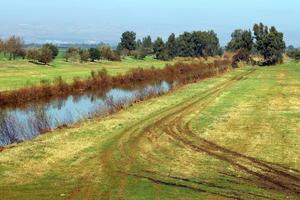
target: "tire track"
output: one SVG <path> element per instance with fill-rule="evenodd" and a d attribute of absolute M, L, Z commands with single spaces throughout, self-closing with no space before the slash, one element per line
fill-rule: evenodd
<path fill-rule="evenodd" d="M 210 194 L 222 196 L 226 198 L 240 199 L 241 191 L 232 191 L 231 195 L 220 186 L 199 182 L 192 181 L 183 177 L 168 176 L 168 181 L 164 180 L 162 175 L 155 176 L 151 173 L 146 175 L 130 173 L 133 169 L 139 155 L 138 143 L 143 138 L 149 134 L 159 132 L 155 130 L 161 131 L 166 134 L 174 140 L 181 143 L 183 147 L 188 148 L 196 153 L 203 153 L 228 163 L 237 169 L 247 173 L 247 177 L 240 178 L 264 189 L 284 192 L 288 195 L 299 196 L 300 189 L 299 182 L 300 178 L 297 170 L 291 169 L 274 164 L 255 159 L 230 150 L 199 137 L 191 128 L 191 124 L 192 118 L 185 122 L 185 118 L 192 113 L 199 113 L 209 106 L 213 100 L 223 94 L 223 92 L 235 85 L 239 81 L 246 79 L 257 70 L 251 69 L 238 75 L 227 81 L 221 83 L 189 99 L 182 104 L 182 101 L 176 105 L 152 114 L 145 120 L 137 123 L 126 129 L 115 138 L 118 144 L 110 146 L 100 157 L 101 162 L 106 170 L 108 180 L 108 184 L 112 188 L 116 185 L 110 176 L 118 177 L 126 181 L 126 176 L 133 176 L 139 178 L 145 178 L 157 185 L 162 184 L 179 187 L 188 188 L 200 192 L 209 192 L 200 188 L 203 185 L 214 188 L 219 192 Z M 257 194 L 249 193 L 245 195 L 260 198 L 272 198 Z M 119 185 L 119 191 L 124 191 L 126 187 L 125 181 Z M 102 196 L 107 198 L 107 194 L 112 193 L 109 191 L 105 191 Z M 180 179 L 181 182 L 179 186 L 175 183 Z M 190 184 L 195 184 L 200 186 L 196 188 Z M 115 157 L 114 153 L 120 156 Z"/>
<path fill-rule="evenodd" d="M 216 89 L 211 91 L 201 99 L 198 99 L 179 110 L 175 110 L 165 117 L 157 121 L 144 129 L 145 132 L 149 132 L 155 127 L 162 130 L 176 140 L 182 142 L 185 146 L 198 153 L 204 153 L 229 163 L 239 169 L 246 172 L 247 174 L 255 177 L 255 179 L 251 182 L 264 188 L 270 188 L 274 190 L 287 193 L 289 195 L 294 195 L 298 196 L 300 193 L 300 183 L 299 185 L 300 178 L 298 174 L 292 173 L 285 169 L 275 165 L 277 167 L 272 166 L 268 163 L 258 160 L 224 148 L 198 137 L 190 128 L 190 122 L 184 123 L 183 118 L 189 114 L 194 112 L 196 106 L 199 113 L 206 108 L 210 104 L 211 100 L 219 96 L 227 89 L 233 85 L 235 81 L 241 81 L 256 70 L 252 70 L 242 75 L 230 81 L 222 87 L 216 87 Z M 192 141 L 197 140 L 197 145 Z"/>
<path fill-rule="evenodd" d="M 135 126 L 131 127 L 131 130 L 127 132 L 127 139 L 120 142 L 119 150 L 122 155 L 123 159 L 124 159 L 129 163 L 133 163 L 136 157 L 137 157 L 136 153 L 131 152 L 138 152 L 133 149 L 137 149 L 136 146 L 138 140 L 143 137 L 148 133 L 152 132 L 156 128 L 166 131 L 164 127 L 172 127 L 168 121 L 168 119 L 178 115 L 180 113 L 184 113 L 187 109 L 190 113 L 189 107 L 194 109 L 196 105 L 203 102 L 217 97 L 227 89 L 235 84 L 236 82 L 244 79 L 251 74 L 255 72 L 255 68 L 248 71 L 233 78 L 226 83 L 222 83 L 204 92 L 202 96 L 197 96 L 186 102 L 184 102 L 184 106 L 179 106 L 179 108 L 175 106 L 168 110 L 161 113 L 162 117 L 158 118 L 155 116 L 154 122 L 151 117 L 148 121 L 152 120 L 153 122 L 150 123 L 146 122 L 143 124 L 151 124 L 143 128 L 139 127 L 142 125 L 139 123 L 136 128 Z M 219 193 L 220 196 L 227 195 Z M 130 169 L 124 170 L 122 171 L 130 171 Z M 174 138 L 180 141 L 180 138 Z M 173 121 L 176 123 L 177 118 Z"/>
<path fill-rule="evenodd" d="M 181 142 L 188 148 L 196 152 L 205 153 L 216 158 L 224 161 L 229 163 L 234 166 L 240 170 L 244 171 L 250 175 L 254 176 L 257 179 L 253 182 L 266 188 L 271 188 L 278 191 L 283 191 L 290 195 L 300 196 L 300 178 L 299 174 L 290 172 L 291 171 L 295 172 L 297 170 L 288 170 L 285 168 L 276 165 L 261 161 L 257 159 L 243 155 L 237 152 L 232 151 L 219 146 L 198 136 L 193 132 L 190 124 L 192 119 L 191 118 L 188 122 L 184 122 L 184 117 L 191 113 L 195 111 L 194 105 L 190 105 L 190 107 L 188 107 L 180 113 L 178 113 L 174 116 L 169 116 L 162 121 L 155 124 L 166 133 L 176 140 Z M 208 98 L 206 102 L 200 102 L 197 106 L 197 112 L 200 112 L 206 108 L 210 103 Z M 210 98 L 215 98 L 218 96 L 218 92 L 210 96 Z M 164 126 L 164 124 L 168 124 L 168 126 Z M 193 142 L 196 140 L 198 142 Z"/>

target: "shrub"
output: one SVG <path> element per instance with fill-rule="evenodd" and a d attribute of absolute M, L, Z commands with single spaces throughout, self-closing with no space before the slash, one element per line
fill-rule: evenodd
<path fill-rule="evenodd" d="M 52 44 L 48 43 L 46 44 L 45 44 L 41 47 L 44 48 L 49 48 L 51 50 L 53 58 L 54 60 L 56 58 L 59 52 L 58 47 Z"/>
<path fill-rule="evenodd" d="M 147 52 L 142 49 L 140 50 L 132 51 L 131 54 L 135 59 L 142 60 L 147 56 Z"/>
<path fill-rule="evenodd" d="M 294 49 L 289 49 L 287 52 L 287 56 L 297 61 L 300 61 L 300 49 L 292 48 Z"/>
<path fill-rule="evenodd" d="M 80 50 L 77 48 L 76 48 L 70 47 L 72 48 L 68 48 L 65 54 L 66 63 L 67 62 L 70 60 L 75 61 L 79 60 L 80 54 Z"/>
<path fill-rule="evenodd" d="M 26 55 L 27 53 L 27 59 L 28 59 L 35 62 L 39 60 L 39 50 L 37 49 L 28 49 Z"/>
<path fill-rule="evenodd" d="M 233 56 L 232 61 L 232 67 L 236 68 L 237 66 L 238 68 L 238 63 L 240 62 L 244 62 L 249 63 L 250 61 L 250 52 L 248 50 L 244 49 L 239 49 L 241 50 L 238 50 L 236 54 Z"/>
<path fill-rule="evenodd" d="M 89 51 L 87 50 L 80 50 L 79 54 L 80 56 L 80 61 L 83 62 L 87 62 L 89 60 L 90 56 Z"/>
<path fill-rule="evenodd" d="M 121 57 L 118 53 L 114 51 L 110 58 L 109 59 L 109 60 L 114 61 L 121 61 Z"/>
<path fill-rule="evenodd" d="M 99 49 L 101 57 L 104 59 L 111 61 L 121 61 L 121 57 L 120 56 L 117 52 L 112 50 L 110 46 L 101 46 Z"/>
<path fill-rule="evenodd" d="M 95 60 L 99 60 L 101 57 L 100 51 L 96 48 L 90 48 L 89 51 L 90 58 L 93 63 Z"/>
<path fill-rule="evenodd" d="M 102 58 L 104 59 L 109 60 L 113 53 L 113 52 L 110 46 L 106 46 L 105 44 L 105 46 L 101 46 L 99 49 L 101 57 Z"/>
<path fill-rule="evenodd" d="M 44 47 L 40 49 L 39 52 L 39 56 L 38 60 L 39 62 L 44 64 L 46 65 L 50 63 L 53 59 L 53 57 L 51 49 L 47 47 Z"/>

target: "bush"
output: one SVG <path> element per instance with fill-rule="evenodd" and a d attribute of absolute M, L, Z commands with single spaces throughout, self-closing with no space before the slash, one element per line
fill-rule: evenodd
<path fill-rule="evenodd" d="M 35 62 L 39 60 L 39 50 L 37 49 L 28 49 L 26 54 L 27 54 L 26 56 L 28 60 L 34 61 Z"/>
<path fill-rule="evenodd" d="M 47 47 L 42 47 L 44 48 L 36 49 L 29 49 L 26 51 L 26 55 L 27 59 L 38 64 L 39 63 L 41 63 L 45 65 L 50 63 L 53 59 L 53 57 L 51 49 Z"/>
<path fill-rule="evenodd" d="M 87 50 L 80 50 L 79 54 L 80 56 L 80 61 L 83 62 L 87 62 L 89 60 L 90 56 L 89 51 Z"/>
<path fill-rule="evenodd" d="M 48 48 L 52 51 L 52 55 L 53 59 L 55 59 L 59 52 L 58 48 L 56 48 L 58 47 L 52 44 L 46 43 L 48 44 L 44 44 L 42 48 Z"/>
<path fill-rule="evenodd" d="M 80 56 L 79 53 L 80 55 L 80 50 L 77 48 L 76 48 L 70 47 L 72 48 L 68 48 L 65 54 L 65 58 L 67 63 L 70 59 L 74 61 L 75 61 L 79 60 Z"/>
<path fill-rule="evenodd" d="M 244 49 L 241 49 L 233 56 L 232 61 L 232 67 L 236 68 L 238 67 L 238 63 L 240 62 L 244 62 L 249 63 L 250 61 L 250 52 L 248 50 Z"/>
<path fill-rule="evenodd" d="M 110 46 L 101 46 L 99 50 L 100 52 L 101 57 L 104 59 L 111 61 L 121 61 L 121 58 L 119 54 L 115 51 L 114 52 Z"/>
<path fill-rule="evenodd" d="M 135 59 L 142 60 L 147 56 L 147 52 L 143 50 L 135 50 L 137 51 L 132 51 L 131 54 Z"/>
<path fill-rule="evenodd" d="M 292 48 L 294 49 L 289 49 L 287 52 L 287 56 L 297 61 L 300 61 L 300 49 L 298 49 Z"/>
<path fill-rule="evenodd" d="M 23 59 L 27 58 L 26 57 L 27 52 L 25 52 L 27 51 L 23 48 L 20 49 L 19 48 L 16 54 L 16 55 L 21 57 Z"/>
<path fill-rule="evenodd" d="M 39 52 L 39 56 L 38 60 L 39 62 L 44 64 L 46 65 L 50 63 L 53 59 L 52 51 L 51 49 L 47 47 L 44 47 L 40 49 Z"/>
<path fill-rule="evenodd" d="M 101 46 L 99 49 L 101 57 L 102 58 L 108 60 L 109 60 L 113 53 L 113 52 L 110 46 Z"/>
<path fill-rule="evenodd" d="M 101 57 L 100 51 L 96 48 L 90 48 L 89 51 L 90 58 L 93 63 L 95 60 L 99 60 Z"/>
<path fill-rule="evenodd" d="M 118 53 L 114 51 L 110 58 L 108 59 L 111 61 L 121 61 L 121 57 Z"/>

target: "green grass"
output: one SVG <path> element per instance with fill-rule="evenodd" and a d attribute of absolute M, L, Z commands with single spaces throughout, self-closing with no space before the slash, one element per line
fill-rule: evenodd
<path fill-rule="evenodd" d="M 3 57 L 3 55 L 0 56 L 0 91 L 16 89 L 19 88 L 39 84 L 41 80 L 49 80 L 51 81 L 60 76 L 65 80 L 69 82 L 73 80 L 74 77 L 79 77 L 83 79 L 87 78 L 92 70 L 98 71 L 104 68 L 107 69 L 108 73 L 112 75 L 122 74 L 127 72 L 131 69 L 140 67 L 144 68 L 148 68 L 152 67 L 161 68 L 165 66 L 169 62 L 161 61 L 157 60 L 152 57 L 148 57 L 143 60 L 138 60 L 128 57 L 121 62 L 114 62 L 103 60 L 93 63 L 65 62 L 61 51 L 57 58 L 48 66 L 38 65 L 31 63 L 26 60 L 19 59 L 10 61 Z"/>
<path fill-rule="evenodd" d="M 58 130 L 6 150 L 0 154 L 0 194 L 8 199 L 205 199 L 225 199 L 233 195 L 246 199 L 257 199 L 264 198 L 282 199 L 286 198 L 298 199 L 290 190 L 283 190 L 255 174 L 267 177 L 272 181 L 281 181 L 284 185 L 295 184 L 288 176 L 276 173 L 278 171 L 299 177 L 300 163 L 299 153 L 300 149 L 299 125 L 300 111 L 300 64 L 290 62 L 282 65 L 265 68 L 258 68 L 254 71 L 249 67 L 241 68 L 220 76 L 182 87 L 169 94 L 140 103 L 105 118 L 87 120 L 77 124 L 70 128 Z M 272 168 L 267 170 L 266 166 Z"/>

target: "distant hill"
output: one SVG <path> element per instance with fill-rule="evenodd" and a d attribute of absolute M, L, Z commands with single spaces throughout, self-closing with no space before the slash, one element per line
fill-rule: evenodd
<path fill-rule="evenodd" d="M 63 44 L 54 44 L 59 47 L 57 48 L 64 49 L 70 48 L 72 47 L 86 49 L 91 48 L 95 48 L 99 46 L 105 45 L 109 45 L 113 47 L 111 48 L 116 48 L 116 47 L 114 44 L 113 46 L 109 44 L 105 43 L 90 44 L 82 43 L 69 43 L 65 44 L 65 43 Z M 36 43 L 30 43 L 25 45 L 26 48 L 38 48 L 42 46 L 44 44 Z"/>

